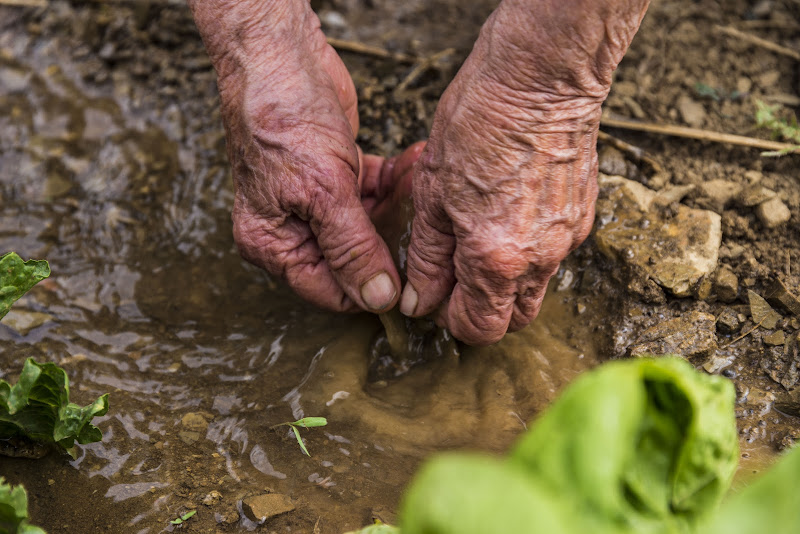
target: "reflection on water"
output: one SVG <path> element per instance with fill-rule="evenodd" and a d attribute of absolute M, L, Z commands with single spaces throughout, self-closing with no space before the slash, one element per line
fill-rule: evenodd
<path fill-rule="evenodd" d="M 325 532 L 341 532 L 367 524 L 376 509 L 393 509 L 416 464 L 433 451 L 456 448 L 504 449 L 566 382 L 596 360 L 586 326 L 576 324 L 565 292 L 550 296 L 536 325 L 486 349 L 471 349 L 410 368 L 397 378 L 370 380 L 370 353 L 381 323 L 371 315 L 336 316 L 306 307 L 261 272 L 241 262 L 232 246 L 229 213 L 232 195 L 224 162 L 222 132 L 215 113 L 193 114 L 176 93 L 168 105 L 147 105 L 147 95 L 122 90 L 124 75 L 103 90 L 81 81 L 68 48 L 60 48 L 57 36 L 49 40 L 14 27 L 0 35 L 0 250 L 50 260 L 54 276 L 22 299 L 10 321 L 0 324 L 0 377 L 14 380 L 25 356 L 57 362 L 67 369 L 78 403 L 111 392 L 111 411 L 98 422 L 104 441 L 81 447 L 77 459 L 53 456 L 37 462 L 0 459 L 0 472 L 30 488 L 34 519 L 51 532 L 160 532 L 179 511 L 200 507 L 196 521 L 254 527 L 240 516 L 240 498 L 272 489 L 303 504 L 285 525 L 286 531 L 308 532 L 319 519 Z M 327 416 L 329 427 L 302 431 L 312 457 L 304 457 L 288 429 L 270 430 L 271 425 L 305 416 Z"/>

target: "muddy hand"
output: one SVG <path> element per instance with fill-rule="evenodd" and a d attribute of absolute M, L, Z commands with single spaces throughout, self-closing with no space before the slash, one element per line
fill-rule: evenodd
<path fill-rule="evenodd" d="M 630 43 L 647 6 L 646 0 L 576 0 L 565 3 L 561 0 L 504 0 L 485 24 L 473 51 L 440 101 L 428 144 L 415 168 L 413 178 L 415 211 L 407 272 L 408 280 L 400 304 L 401 312 L 414 317 L 437 312 L 437 321 L 456 337 L 470 344 L 496 343 L 507 331 L 525 327 L 539 312 L 547 284 L 563 258 L 586 238 L 593 223 L 597 165 L 595 145 L 602 103 L 610 88 L 611 74 Z"/>
<path fill-rule="evenodd" d="M 395 163 L 361 155 L 353 139 L 358 129 L 356 92 L 349 74 L 335 51 L 328 45 L 308 2 L 286 2 L 274 0 L 190 0 L 195 19 L 218 74 L 222 111 L 235 189 L 233 214 L 234 236 L 243 258 L 283 278 L 301 296 L 318 305 L 337 311 L 364 309 L 378 311 L 392 307 L 398 300 L 401 282 L 386 245 L 377 234 L 361 201 L 360 182 L 371 189 L 364 202 L 371 209 L 380 199 L 382 180 L 389 183 Z"/>

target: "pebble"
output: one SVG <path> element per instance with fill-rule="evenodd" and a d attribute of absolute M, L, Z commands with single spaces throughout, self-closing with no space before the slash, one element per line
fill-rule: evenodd
<path fill-rule="evenodd" d="M 800 316 L 800 299 L 796 296 L 786 287 L 782 281 L 776 280 L 768 289 L 765 294 L 765 299 L 774 306 L 782 307 L 796 316 Z M 797 320 L 794 318 L 793 323 Z"/>
<path fill-rule="evenodd" d="M 181 423 L 184 428 L 190 431 L 199 432 L 205 432 L 208 427 L 208 422 L 202 414 L 193 412 L 189 412 L 183 416 Z"/>
<path fill-rule="evenodd" d="M 758 324 L 764 328 L 770 330 L 775 328 L 781 317 L 769 304 L 766 300 L 752 290 L 748 290 L 748 296 L 750 307 L 751 316 L 754 323 Z"/>
<path fill-rule="evenodd" d="M 716 212 L 721 214 L 725 207 L 741 192 L 742 188 L 740 184 L 721 179 L 717 179 L 704 182 L 699 186 L 700 199 L 704 206 Z"/>
<path fill-rule="evenodd" d="M 288 496 L 281 494 L 263 494 L 246 498 L 242 502 L 242 509 L 245 515 L 251 520 L 255 522 L 262 523 L 276 516 L 293 511 L 295 507 L 291 500 Z"/>
<path fill-rule="evenodd" d="M 785 341 L 785 334 L 783 330 L 778 330 L 764 337 L 763 340 L 765 344 L 773 346 L 779 346 L 784 345 Z"/>
<path fill-rule="evenodd" d="M 713 354 L 717 348 L 715 327 L 716 319 L 713 315 L 704 312 L 692 311 L 680 316 L 655 325 L 644 331 L 629 350 L 631 356 L 675 354 L 688 358 L 700 357 L 705 359 Z"/>
<path fill-rule="evenodd" d="M 623 154 L 618 150 L 611 146 L 605 146 L 598 152 L 599 166 L 599 171 L 605 174 L 615 176 L 626 176 L 627 170 L 627 162 Z"/>
<path fill-rule="evenodd" d="M 728 265 L 721 265 L 717 271 L 714 280 L 713 291 L 721 301 L 731 303 L 738 297 L 739 282 L 737 277 Z"/>
<path fill-rule="evenodd" d="M 740 330 L 741 326 L 741 322 L 738 317 L 738 314 L 731 307 L 725 307 L 722 311 L 717 319 L 716 324 L 717 330 L 721 333 L 727 335 L 734 334 Z"/>
<path fill-rule="evenodd" d="M 701 127 L 705 121 L 706 113 L 704 106 L 686 95 L 682 95 L 677 102 L 677 108 L 680 113 L 683 120 L 689 125 L 696 128 Z"/>
<path fill-rule="evenodd" d="M 755 183 L 742 189 L 736 197 L 737 203 L 743 207 L 751 207 L 756 206 L 776 197 L 777 193 L 772 190 Z"/>
<path fill-rule="evenodd" d="M 756 215 L 764 226 L 771 229 L 779 226 L 789 221 L 791 217 L 791 213 L 788 207 L 777 196 L 758 205 L 756 209 Z"/>

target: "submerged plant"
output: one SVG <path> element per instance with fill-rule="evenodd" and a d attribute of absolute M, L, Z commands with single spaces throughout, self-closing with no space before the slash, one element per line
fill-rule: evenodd
<path fill-rule="evenodd" d="M 0 534 L 45 534 L 45 531 L 38 527 L 28 524 L 28 512 L 27 508 L 28 504 L 26 490 L 21 486 L 12 486 L 6 483 L 3 477 L 0 476 Z"/>
<path fill-rule="evenodd" d="M 795 115 L 788 120 L 779 116 L 781 109 L 781 105 L 769 105 L 761 101 L 756 100 L 756 104 L 757 110 L 755 116 L 757 126 L 771 130 L 772 137 L 795 145 L 778 151 L 761 152 L 761 156 L 777 157 L 793 153 L 800 152 L 800 126 Z"/>
<path fill-rule="evenodd" d="M 309 428 L 327 426 L 327 419 L 323 417 L 306 417 L 296 421 L 280 423 L 271 427 L 273 429 L 282 426 L 289 426 L 293 432 L 303 452 L 308 456 L 310 455 L 299 433 L 299 428 Z"/>
<path fill-rule="evenodd" d="M 196 514 L 196 510 L 192 510 L 170 521 L 171 525 L 180 525 L 187 521 L 188 520 Z"/>

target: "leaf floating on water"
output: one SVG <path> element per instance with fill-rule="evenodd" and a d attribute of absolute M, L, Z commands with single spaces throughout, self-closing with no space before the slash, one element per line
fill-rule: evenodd
<path fill-rule="evenodd" d="M 322 417 L 305 417 L 294 422 L 293 425 L 308 428 L 326 426 L 327 422 L 326 418 Z"/>
<path fill-rule="evenodd" d="M 23 261 L 21 257 L 12 251 L 0 257 L 0 320 L 7 314 L 12 304 L 20 298 L 36 284 L 50 275 L 49 264 L 43 260 L 35 260 Z"/>
<path fill-rule="evenodd" d="M 775 311 L 765 299 L 753 291 L 748 289 L 748 296 L 750 304 L 750 309 L 752 320 L 766 329 L 772 329 L 776 327 L 778 320 L 782 317 L 779 313 Z"/>

